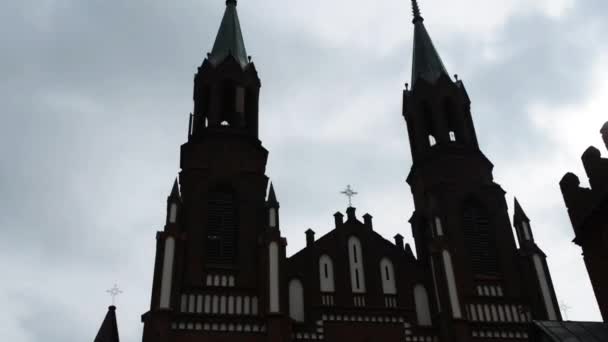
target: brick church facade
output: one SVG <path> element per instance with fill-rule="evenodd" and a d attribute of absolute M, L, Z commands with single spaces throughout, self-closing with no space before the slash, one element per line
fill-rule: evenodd
<path fill-rule="evenodd" d="M 353 206 L 334 214 L 334 229 L 318 238 L 312 230 L 306 231 L 306 246 L 288 258 L 281 230 L 280 201 L 265 171 L 268 154 L 258 135 L 260 81 L 255 65 L 247 54 L 238 18 L 236 0 L 226 0 L 226 9 L 213 47 L 194 76 L 194 109 L 190 118 L 188 140 L 181 147 L 181 171 L 168 198 L 165 228 L 156 235 L 156 252 L 150 310 L 143 314 L 143 342 L 261 342 L 316 341 L 391 342 L 530 341 L 533 321 L 562 321 L 545 254 L 535 241 L 530 220 L 516 199 L 512 226 L 504 190 L 493 179 L 493 165 L 479 148 L 469 98 L 463 80 L 450 77 L 427 31 L 416 0 L 412 0 L 414 33 L 412 78 L 403 91 L 403 112 L 413 162 L 407 178 L 416 207 L 409 220 L 416 251 L 399 234 L 390 241 L 375 231 L 371 214 L 359 215 Z M 597 244 L 599 234 L 606 238 L 606 224 L 601 231 L 592 227 L 608 220 L 603 216 L 608 182 L 606 161 L 594 149 L 583 157 L 595 193 L 578 187 L 576 176 L 568 174 L 561 183 L 579 244 L 583 247 L 597 297 L 606 303 L 606 273 L 600 270 L 606 251 Z M 603 206 L 597 211 L 583 211 L 580 197 Z M 601 309 L 606 318 L 606 305 Z"/>

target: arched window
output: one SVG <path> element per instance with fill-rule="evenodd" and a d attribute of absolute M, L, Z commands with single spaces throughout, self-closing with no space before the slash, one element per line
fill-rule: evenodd
<path fill-rule="evenodd" d="M 463 234 L 466 246 L 471 258 L 472 269 L 475 274 L 482 275 L 496 275 L 498 272 L 498 260 L 496 250 L 496 238 L 493 230 L 490 226 L 490 221 L 486 211 L 476 201 L 470 200 L 465 204 L 463 219 Z"/>
<path fill-rule="evenodd" d="M 304 298 L 303 287 L 301 281 L 297 279 L 292 279 L 289 283 L 289 312 L 291 318 L 298 322 L 304 322 L 305 311 L 304 310 Z"/>
<path fill-rule="evenodd" d="M 236 109 L 236 85 L 231 80 L 227 80 L 222 83 L 221 94 L 221 101 L 222 105 L 221 110 L 221 114 L 224 120 L 229 120 L 230 116 L 235 113 Z"/>
<path fill-rule="evenodd" d="M 459 138 L 459 133 L 457 129 L 457 120 L 455 108 L 453 102 L 447 97 L 443 102 L 443 106 L 445 118 L 446 118 L 447 126 L 449 134 L 449 141 L 454 142 Z"/>
<path fill-rule="evenodd" d="M 382 279 L 382 283 L 383 293 L 387 295 L 393 295 L 397 293 L 396 288 L 395 274 L 392 262 L 387 258 L 383 258 L 380 263 L 380 268 Z"/>
<path fill-rule="evenodd" d="M 177 204 L 175 203 L 171 203 L 169 213 L 169 223 L 175 223 L 177 218 Z"/>
<path fill-rule="evenodd" d="M 349 259 L 350 264 L 351 282 L 351 286 L 353 293 L 365 293 L 365 285 L 364 270 L 363 265 L 361 244 L 358 238 L 351 236 L 348 241 Z"/>
<path fill-rule="evenodd" d="M 269 245 L 269 312 L 274 313 L 279 312 L 280 308 L 279 279 L 280 279 L 279 270 L 279 248 L 277 242 L 273 241 Z"/>
<path fill-rule="evenodd" d="M 229 188 L 223 187 L 210 191 L 208 197 L 208 213 L 206 237 L 206 252 L 207 262 L 213 264 L 229 264 L 233 262 L 236 255 L 237 229 L 238 222 L 234 194 Z"/>
<path fill-rule="evenodd" d="M 445 270 L 445 274 L 447 282 L 450 302 L 452 309 L 452 314 L 454 318 L 461 318 L 462 316 L 456 283 L 452 262 L 450 253 L 446 250 L 443 250 L 442 254 Z"/>
<path fill-rule="evenodd" d="M 424 102 L 423 105 L 424 126 L 425 132 L 428 138 L 428 143 L 431 147 L 437 145 L 437 136 L 435 130 L 434 122 L 433 117 L 433 113 L 431 107 L 428 102 Z"/>
<path fill-rule="evenodd" d="M 417 284 L 414 288 L 414 295 L 418 324 L 422 326 L 429 326 L 432 324 L 431 319 L 431 313 L 428 299 L 428 295 L 425 287 L 421 284 Z"/>
<path fill-rule="evenodd" d="M 332 259 L 327 255 L 323 255 L 319 258 L 320 292 L 334 292 L 335 290 L 334 278 L 333 265 Z"/>
<path fill-rule="evenodd" d="M 269 226 L 272 228 L 276 228 L 277 224 L 277 215 L 276 208 L 270 208 L 269 211 Z"/>
<path fill-rule="evenodd" d="M 170 236 L 166 238 L 165 243 L 162 272 L 161 285 L 160 304 L 160 308 L 170 308 L 171 296 L 172 281 L 173 275 L 173 265 L 175 245 L 175 239 Z"/>

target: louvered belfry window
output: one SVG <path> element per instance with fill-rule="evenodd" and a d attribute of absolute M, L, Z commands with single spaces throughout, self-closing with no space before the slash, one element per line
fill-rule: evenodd
<path fill-rule="evenodd" d="M 231 191 L 213 191 L 209 193 L 208 206 L 208 215 L 206 243 L 206 250 L 207 262 L 211 264 L 227 265 L 233 263 L 236 255 L 237 219 L 234 196 Z"/>
<path fill-rule="evenodd" d="M 496 250 L 496 239 L 494 231 L 490 224 L 488 216 L 486 212 L 480 206 L 470 202 L 465 208 L 463 224 L 463 233 L 466 245 L 471 257 L 472 270 L 477 275 L 486 275 L 493 276 L 498 274 L 498 266 Z"/>

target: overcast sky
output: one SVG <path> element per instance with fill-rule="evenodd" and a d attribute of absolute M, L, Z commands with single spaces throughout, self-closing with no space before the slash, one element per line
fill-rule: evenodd
<path fill-rule="evenodd" d="M 186 139 L 194 73 L 213 43 L 224 9 L 223 0 L 128 0 L 10 0 L 0 2 L 0 115 L 0 191 L 0 268 L 3 274 L 0 284 L 0 340 L 16 342 L 71 342 L 92 341 L 111 301 L 105 290 L 117 282 L 124 292 L 117 301 L 121 341 L 133 342 L 141 340 L 140 315 L 149 308 L 156 231 L 163 228 L 166 199 L 178 170 L 179 145 Z M 239 1 L 238 9 L 248 53 L 252 55 L 262 81 L 260 112 L 261 140 L 270 153 L 267 173 L 273 180 L 281 206 L 282 233 L 288 238 L 290 255 L 305 245 L 304 231 L 311 226 L 320 236 L 333 228 L 333 212 L 346 209 L 347 201 L 338 192 L 350 183 L 360 194 L 353 200 L 359 214 L 372 213 L 376 230 L 389 239 L 398 232 L 412 240 L 408 219 L 414 209 L 409 188 L 404 180 L 412 163 L 401 108 L 403 84 L 410 80 L 412 32 L 409 0 L 291 0 Z M 573 234 L 557 183 L 566 171 L 574 171 L 587 184 L 579 157 L 588 145 L 603 146 L 598 131 L 607 118 L 608 54 L 608 2 L 601 0 L 420 0 L 425 22 L 449 72 L 458 74 L 468 88 L 481 148 L 495 164 L 495 179 L 506 190 L 510 207 L 515 194 L 531 219 L 537 242 L 546 253 L 559 300 L 569 305 L 568 319 L 600 320 L 579 247 L 572 244 Z"/>

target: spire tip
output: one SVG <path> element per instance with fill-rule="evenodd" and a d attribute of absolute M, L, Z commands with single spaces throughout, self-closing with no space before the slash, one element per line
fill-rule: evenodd
<path fill-rule="evenodd" d="M 419 21 L 423 21 L 418 3 L 418 1 L 416 0 L 412 0 L 412 5 L 413 19 L 413 23 L 415 23 Z"/>

